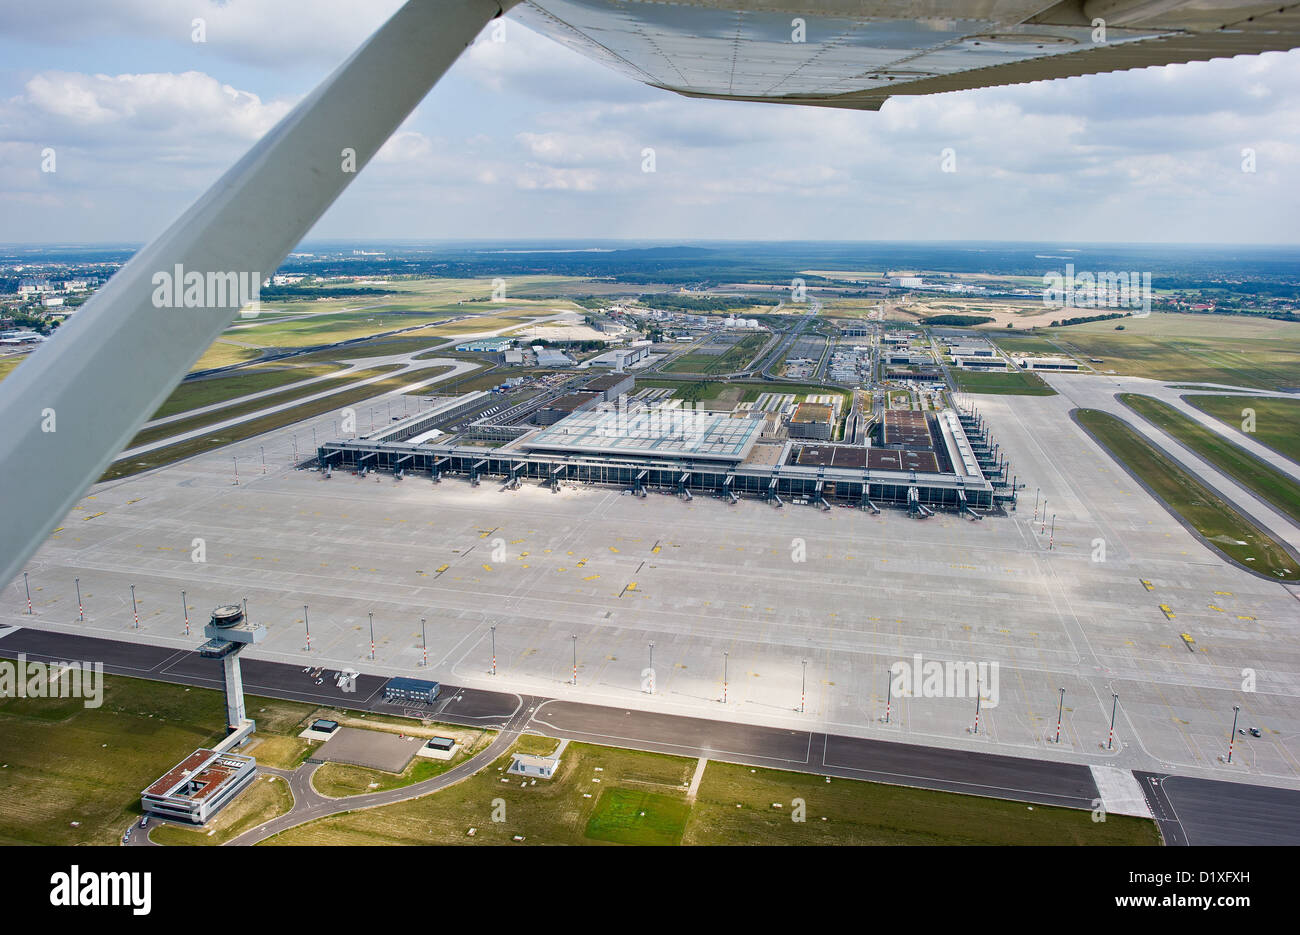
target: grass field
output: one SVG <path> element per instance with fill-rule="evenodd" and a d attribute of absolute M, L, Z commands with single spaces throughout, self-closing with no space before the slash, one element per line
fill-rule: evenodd
<path fill-rule="evenodd" d="M 296 387 L 253 400 L 245 401 L 235 401 L 229 406 L 142 430 L 132 439 L 127 448 L 144 445 L 230 419 L 252 413 L 301 398 L 351 385 L 361 380 L 383 375 L 397 369 L 400 365 L 393 364 L 367 370 L 351 372 L 304 386 Z"/>
<path fill-rule="evenodd" d="M 1189 315 L 1157 313 L 1143 319 L 1123 319 L 1124 331 L 1113 330 L 1118 322 L 1100 322 L 1049 330 L 1046 334 L 1075 356 L 1102 359 L 1105 363 L 1095 365 L 1098 369 L 1168 381 L 1201 381 L 1277 390 L 1300 386 L 1300 324 L 1238 316 Z"/>
<path fill-rule="evenodd" d="M 1018 370 L 1002 372 L 983 372 L 954 369 L 951 372 L 959 388 L 966 392 L 981 394 L 1021 395 L 1042 396 L 1057 395 L 1036 373 Z"/>
<path fill-rule="evenodd" d="M 86 709 L 78 699 L 0 699 L 0 844 L 116 844 L 128 824 L 140 818 L 139 792 L 190 753 L 225 736 L 225 708 L 221 692 L 115 676 L 105 676 L 102 707 Z M 248 712 L 257 719 L 259 731 L 287 732 L 315 709 L 311 706 L 248 696 Z"/>
<path fill-rule="evenodd" d="M 148 832 L 153 843 L 169 846 L 211 846 L 220 845 L 261 824 L 287 812 L 293 807 L 293 797 L 287 783 L 279 777 L 262 774 L 255 777 L 250 787 L 243 791 L 213 819 L 201 828 L 184 827 L 178 824 L 164 823 L 150 829 L 136 829 L 135 834 Z"/>
<path fill-rule="evenodd" d="M 225 402 L 251 393 L 260 392 L 333 372 L 339 369 L 338 365 L 324 364 L 313 366 L 299 366 L 295 364 L 271 364 L 247 368 L 225 375 L 196 380 L 180 384 L 151 418 L 156 419 L 221 402 Z"/>
<path fill-rule="evenodd" d="M 1060 354 L 1060 348 L 1055 344 L 1044 337 L 1038 335 L 1018 334 L 1001 335 L 992 333 L 989 338 L 1000 348 L 1008 352 L 1017 352 L 1035 355 L 1051 356 Z"/>
<path fill-rule="evenodd" d="M 682 844 L 717 845 L 741 842 L 795 845 L 1158 845 L 1160 841 L 1153 821 L 1111 814 L 1105 822 L 1094 822 L 1089 812 L 962 795 L 836 778 L 827 783 L 826 777 L 710 761 L 707 767 Z M 805 802 L 804 822 L 795 822 L 792 816 L 796 798 Z"/>
<path fill-rule="evenodd" d="M 1256 440 L 1300 465 L 1300 399 L 1196 394 L 1183 396 L 1185 401 L 1220 420 L 1233 429 L 1241 430 L 1245 416 L 1243 409 L 1254 409 L 1255 422 L 1253 434 Z"/>
<path fill-rule="evenodd" d="M 507 755 L 459 784 L 413 801 L 318 820 L 284 832 L 266 843 L 278 845 L 411 845 L 435 843 L 488 844 L 512 843 L 518 835 L 524 844 L 817 844 L 1154 845 L 1160 842 L 1153 822 L 1114 815 L 1099 824 L 1086 812 L 861 782 L 709 762 L 694 804 L 686 796 L 696 759 L 573 743 L 566 747 L 556 778 L 533 783 L 502 775 L 511 758 Z M 798 798 L 804 801 L 806 821 L 792 821 Z M 494 822 L 491 816 L 502 804 L 506 821 Z"/>
<path fill-rule="evenodd" d="M 769 339 L 769 335 L 763 333 L 747 335 L 738 341 L 722 354 L 712 355 L 693 351 L 675 359 L 662 370 L 667 373 L 696 373 L 709 374 L 734 372 L 743 369 L 762 348 Z"/>
<path fill-rule="evenodd" d="M 1150 397 L 1133 394 L 1122 394 L 1121 400 L 1149 421 L 1163 429 L 1239 483 L 1259 496 L 1296 522 L 1300 523 L 1300 483 L 1212 431 L 1180 413 L 1171 406 Z"/>
<path fill-rule="evenodd" d="M 1132 471 L 1152 492 L 1207 540 L 1212 547 L 1240 565 L 1267 576 L 1288 581 L 1300 580 L 1300 564 L 1278 543 L 1148 442 L 1120 419 L 1102 411 L 1084 409 L 1076 411 L 1078 420 L 1113 456 Z"/>
<path fill-rule="evenodd" d="M 126 476 L 176 461 L 198 453 L 261 434 L 289 424 L 398 389 L 412 382 L 446 372 L 447 367 L 439 366 L 406 371 L 399 375 L 361 387 L 353 387 L 317 400 L 231 426 L 209 435 L 204 435 L 154 450 L 133 458 L 112 463 L 100 481 Z M 311 452 L 300 447 L 300 457 L 310 456 Z M 263 408 L 268 402 L 260 400 L 255 409 Z"/>

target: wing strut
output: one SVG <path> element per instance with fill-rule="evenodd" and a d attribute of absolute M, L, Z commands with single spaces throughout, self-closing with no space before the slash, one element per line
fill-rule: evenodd
<path fill-rule="evenodd" d="M 8 582 L 237 314 L 241 299 L 270 275 L 489 21 L 513 4 L 510 0 L 410 0 L 159 237 L 139 252 L 44 345 L 0 386 L 0 479 L 0 583 Z"/>

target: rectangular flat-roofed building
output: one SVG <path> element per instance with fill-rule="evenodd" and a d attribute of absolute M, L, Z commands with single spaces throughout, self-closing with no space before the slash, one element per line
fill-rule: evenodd
<path fill-rule="evenodd" d="M 634 377 L 627 374 L 613 373 L 599 376 L 585 383 L 583 387 L 584 391 L 600 393 L 605 401 L 614 401 L 620 396 L 631 392 L 634 387 Z"/>
<path fill-rule="evenodd" d="M 385 685 L 383 691 L 385 701 L 396 703 L 409 703 L 430 704 L 438 698 L 440 691 L 440 684 L 436 682 L 404 677 L 393 677 Z"/>
<path fill-rule="evenodd" d="M 680 408 L 651 408 L 628 411 L 584 411 L 576 413 L 520 442 L 522 449 L 570 454 L 631 456 L 641 458 L 663 457 L 736 462 L 745 460 L 762 430 L 762 419 L 732 417 L 731 413 Z"/>
<path fill-rule="evenodd" d="M 829 405 L 804 402 L 799 405 L 791 417 L 788 428 L 789 434 L 792 438 L 810 438 L 824 440 L 830 440 L 834 410 Z"/>
<path fill-rule="evenodd" d="M 915 410 L 905 410 L 889 409 L 884 412 L 881 433 L 881 445 L 888 448 L 933 449 L 933 440 L 926 413 Z"/>
<path fill-rule="evenodd" d="M 535 424 L 543 426 L 550 426 L 576 413 L 593 407 L 602 401 L 602 394 L 594 392 L 579 392 L 557 398 L 540 407 L 533 415 L 532 420 Z"/>
<path fill-rule="evenodd" d="M 203 824 L 226 805 L 253 780 L 256 773 L 256 761 L 251 757 L 230 753 L 221 753 L 208 749 L 200 749 L 191 754 L 143 791 L 141 801 L 143 810 L 159 817 L 194 824 Z"/>

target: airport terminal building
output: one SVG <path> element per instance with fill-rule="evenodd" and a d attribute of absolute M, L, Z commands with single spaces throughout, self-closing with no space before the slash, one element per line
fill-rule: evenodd
<path fill-rule="evenodd" d="M 374 470 L 428 477 L 463 476 L 476 486 L 482 478 L 499 478 L 513 486 L 527 480 L 541 481 L 557 491 L 561 482 L 618 486 L 640 497 L 655 489 L 689 498 L 700 493 L 735 501 L 744 495 L 780 503 L 793 498 L 829 509 L 835 503 L 873 509 L 880 503 L 904 505 L 920 516 L 938 508 L 976 513 L 1015 499 L 1013 481 L 978 416 L 947 411 L 888 416 L 880 446 L 868 447 L 789 438 L 760 442 L 765 420 L 750 413 L 633 404 L 626 406 L 603 404 L 579 407 L 545 427 L 499 426 L 504 443 L 495 448 L 457 444 L 455 440 L 417 442 L 439 416 L 425 412 L 398 423 L 380 437 L 333 440 L 318 447 L 319 464 L 326 469 Z"/>

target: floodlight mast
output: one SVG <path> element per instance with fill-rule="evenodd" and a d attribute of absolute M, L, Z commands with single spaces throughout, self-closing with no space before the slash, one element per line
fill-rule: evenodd
<path fill-rule="evenodd" d="M 8 583 L 73 504 L 100 475 L 236 314 L 239 299 L 187 308 L 156 302 L 159 275 L 198 274 L 204 282 L 234 274 L 259 281 L 273 272 L 488 22 L 512 7 L 518 0 L 410 0 L 258 143 L 172 225 L 121 268 L 58 332 L 0 386 L 0 476 L 20 477 L 34 465 L 40 465 L 40 484 L 7 486 L 0 502 L 5 520 L 0 538 L 0 583 Z"/>

